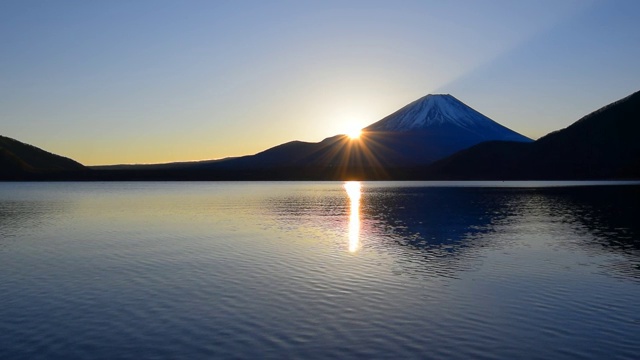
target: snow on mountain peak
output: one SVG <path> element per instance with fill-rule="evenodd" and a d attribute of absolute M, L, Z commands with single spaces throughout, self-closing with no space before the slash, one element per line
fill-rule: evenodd
<path fill-rule="evenodd" d="M 367 128 L 371 130 L 400 131 L 406 131 L 429 127 L 434 125 L 449 124 L 455 125 L 466 128 L 480 126 L 484 123 L 493 121 L 485 116 L 469 107 L 451 95 L 447 94 L 430 94 L 419 99 L 409 104 L 392 114 Z"/>
<path fill-rule="evenodd" d="M 451 128 L 457 128 L 468 133 L 473 133 L 482 138 L 496 140 L 531 141 L 531 140 L 499 124 L 468 106 L 449 94 L 429 94 L 407 105 L 379 121 L 365 128 L 366 131 L 406 132 L 413 131 L 426 131 L 430 129 L 446 127 Z"/>

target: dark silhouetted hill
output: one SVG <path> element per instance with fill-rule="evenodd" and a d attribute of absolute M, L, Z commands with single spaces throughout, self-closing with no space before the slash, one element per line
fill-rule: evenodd
<path fill-rule="evenodd" d="M 350 179 L 383 180 L 517 180 L 606 179 L 640 178 L 640 142 L 636 139 L 640 131 L 640 91 L 587 115 L 567 128 L 549 134 L 534 142 L 494 122 L 449 95 L 429 95 L 414 102 L 366 128 L 359 139 L 351 139 L 344 135 L 329 137 L 318 143 L 294 141 L 279 145 L 254 155 L 216 160 L 167 164 L 103 166 L 89 170 L 73 160 L 59 156 L 6 137 L 0 137 L 0 179 L 9 180 L 243 180 L 345 180 Z"/>
<path fill-rule="evenodd" d="M 532 143 L 496 142 L 482 143 L 434 163 L 421 174 L 425 177 L 443 179 L 595 179 L 640 178 L 640 91 L 606 106 L 582 118 L 566 128 L 549 134 Z"/>
<path fill-rule="evenodd" d="M 531 142 L 531 140 L 499 124 L 474 110 L 450 95 L 428 95 L 407 105 L 390 115 L 364 129 L 361 138 L 353 140 L 343 134 L 327 138 L 317 143 L 294 141 L 271 148 L 257 154 L 215 162 L 195 164 L 187 169 L 198 171 L 225 171 L 245 176 L 256 173 L 260 177 L 304 179 L 339 179 L 350 178 L 395 179 L 405 177 L 403 170 L 418 166 L 424 166 L 458 151 L 488 140 L 507 140 L 523 142 Z"/>
<path fill-rule="evenodd" d="M 0 180 L 18 180 L 43 179 L 49 177 L 54 177 L 61 178 L 63 174 L 68 174 L 85 171 L 87 169 L 81 164 L 68 158 L 53 154 L 38 148 L 4 136 L 0 136 Z"/>

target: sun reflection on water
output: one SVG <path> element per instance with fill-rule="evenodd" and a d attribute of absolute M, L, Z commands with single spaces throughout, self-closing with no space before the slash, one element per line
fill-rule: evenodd
<path fill-rule="evenodd" d="M 361 183 L 357 181 L 349 181 L 344 184 L 344 187 L 350 200 L 349 234 L 349 243 L 348 248 L 349 252 L 356 252 L 360 245 L 359 237 L 360 231 L 360 209 L 361 187 Z"/>

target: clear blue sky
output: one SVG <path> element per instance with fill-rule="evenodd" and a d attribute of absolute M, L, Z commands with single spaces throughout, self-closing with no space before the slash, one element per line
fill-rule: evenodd
<path fill-rule="evenodd" d="M 344 132 L 355 124 L 363 127 L 428 93 L 448 93 L 505 126 L 533 138 L 566 127 L 585 114 L 640 89 L 640 0 L 566 1 L 426 1 L 188 1 L 140 0 L 70 1 L 1 0 L 0 9 L 0 133 L 89 164 L 146 163 L 219 158 L 254 153 L 290 140 L 316 141 Z"/>

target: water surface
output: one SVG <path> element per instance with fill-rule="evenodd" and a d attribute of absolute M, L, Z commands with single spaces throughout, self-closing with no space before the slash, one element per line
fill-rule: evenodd
<path fill-rule="evenodd" d="M 640 352 L 640 203 L 640 185 L 607 183 L 523 182 L 438 183 L 406 182 L 277 182 L 143 183 L 0 183 L 0 358 L 364 358 L 475 358 L 634 359 Z"/>

